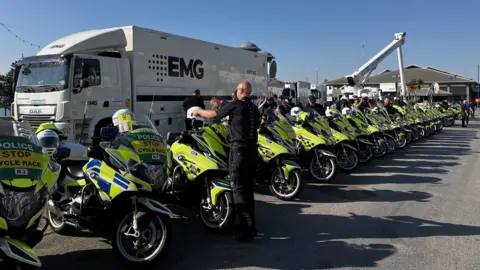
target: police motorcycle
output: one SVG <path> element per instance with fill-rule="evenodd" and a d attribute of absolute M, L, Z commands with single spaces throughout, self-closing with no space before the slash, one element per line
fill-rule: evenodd
<path fill-rule="evenodd" d="M 30 269 L 41 267 L 41 262 L 33 249 L 42 239 L 47 226 L 39 230 L 39 224 L 46 207 L 49 194 L 54 190 L 60 171 L 60 165 L 51 160 L 48 154 L 43 152 L 39 142 L 28 123 L 0 120 L 0 231 L 0 269 Z"/>
<path fill-rule="evenodd" d="M 366 140 L 364 136 L 368 135 L 368 131 L 363 128 L 357 127 L 352 125 L 346 116 L 346 115 L 350 109 L 345 108 L 341 110 L 345 113 L 344 115 L 337 110 L 333 108 L 329 108 L 327 111 L 330 116 L 328 118 L 330 126 L 337 131 L 348 136 L 353 146 L 359 151 L 357 152 L 360 164 L 367 163 L 372 160 L 374 156 L 373 149 L 373 144 L 370 140 Z"/>
<path fill-rule="evenodd" d="M 165 146 L 157 142 L 159 134 L 149 129 L 151 124 L 148 119 L 135 119 L 126 109 L 112 119 L 116 127 L 101 128 L 100 135 L 104 141 L 87 149 L 73 142 L 62 142 L 55 151 L 63 155 L 57 159 L 64 167 L 57 191 L 53 193 L 48 203 L 47 218 L 52 229 L 59 234 L 67 234 L 72 228 L 85 229 L 100 234 L 111 243 L 117 254 L 129 264 L 153 264 L 160 260 L 168 251 L 172 238 L 171 218 L 173 214 L 167 207 L 155 199 L 154 188 L 163 186 L 166 181 L 167 169 L 167 154 Z M 127 133 L 125 140 L 131 143 L 131 147 L 121 144 L 113 145 L 118 131 Z M 90 159 L 79 169 L 86 155 Z M 38 133 L 41 141 L 46 130 Z M 129 133 L 137 126 L 138 132 Z M 144 162 L 148 158 L 155 163 Z M 46 143 L 45 148 L 52 148 Z"/>
<path fill-rule="evenodd" d="M 318 181 L 323 182 L 329 182 L 333 180 L 337 170 L 336 159 L 336 155 L 330 152 L 331 145 L 334 145 L 334 139 L 332 134 L 322 134 L 319 121 L 320 115 L 314 111 L 310 113 L 303 112 L 300 107 L 295 107 L 291 109 L 290 113 L 293 119 L 291 122 L 298 141 L 301 145 L 301 151 L 299 155 L 300 160 L 307 166 L 308 166 L 310 174 Z"/>
<path fill-rule="evenodd" d="M 378 127 L 369 123 L 362 111 L 358 109 L 352 111 L 350 108 L 346 108 L 342 111 L 347 118 L 353 126 L 363 131 L 363 133 L 360 137 L 372 143 L 372 149 L 374 157 L 384 157 L 387 153 L 387 148 L 384 137 L 383 131 Z"/>
<path fill-rule="evenodd" d="M 213 137 L 215 133 L 198 128 L 203 125 L 203 121 L 193 121 L 194 130 L 180 133 L 173 133 L 169 132 L 166 139 L 171 157 L 171 161 L 168 184 L 164 189 L 162 196 L 168 201 L 173 204 L 184 206 L 198 206 L 199 212 L 199 216 L 202 222 L 208 229 L 217 230 L 222 229 L 233 223 L 235 216 L 235 206 L 233 200 L 233 193 L 230 181 L 228 167 L 227 154 L 223 146 Z M 187 114 L 189 119 L 200 119 L 191 117 L 191 112 L 200 107 L 192 107 Z"/>
<path fill-rule="evenodd" d="M 386 148 L 386 153 L 389 154 L 393 153 L 395 151 L 396 147 L 395 137 L 391 134 L 394 133 L 394 127 L 386 122 L 382 117 L 380 110 L 378 106 L 374 107 L 376 108 L 366 110 L 364 114 L 365 118 L 369 124 L 379 128 L 382 132 Z"/>
<path fill-rule="evenodd" d="M 380 104 L 377 104 L 378 107 L 380 112 L 378 116 L 385 125 L 389 125 L 390 128 L 386 130 L 386 133 L 389 134 L 395 138 L 396 148 L 398 149 L 402 149 L 406 147 L 407 143 L 407 137 L 406 133 L 404 129 L 404 125 L 400 122 L 394 120 L 394 116 L 390 116 L 384 106 Z"/>
<path fill-rule="evenodd" d="M 258 134 L 258 152 L 259 156 L 256 174 L 256 179 L 268 185 L 271 194 L 279 199 L 288 201 L 293 200 L 299 196 L 304 186 L 304 181 L 301 172 L 301 166 L 293 161 L 299 153 L 299 145 L 292 127 L 288 121 L 280 114 L 272 113 L 260 127 Z M 221 124 L 218 123 L 210 125 L 211 130 L 217 134 L 222 145 L 225 149 L 225 153 L 229 153 L 228 135 L 225 123 Z M 202 119 L 197 117 L 196 119 L 200 119 L 201 123 L 203 123 Z"/>
<path fill-rule="evenodd" d="M 334 139 L 334 143 L 332 147 L 334 153 L 336 157 L 336 163 L 339 169 L 346 172 L 352 172 L 357 169 L 360 163 L 359 152 L 355 138 L 351 131 L 339 121 L 334 120 L 341 114 L 336 109 L 328 107 L 326 111 L 326 120 L 322 118 L 317 118 L 317 123 L 316 127 L 320 129 L 320 133 L 326 135 L 332 134 Z"/>

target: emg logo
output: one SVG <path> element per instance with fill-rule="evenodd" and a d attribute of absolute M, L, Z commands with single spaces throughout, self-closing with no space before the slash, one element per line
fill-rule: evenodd
<path fill-rule="evenodd" d="M 203 61 L 199 59 L 186 59 L 181 57 L 160 55 L 156 54 L 158 55 L 153 55 L 152 60 L 148 61 L 149 65 L 149 69 L 157 73 L 157 81 L 162 81 L 163 83 L 163 78 L 167 77 L 188 77 L 192 78 L 201 79 L 205 76 L 204 72 Z"/>

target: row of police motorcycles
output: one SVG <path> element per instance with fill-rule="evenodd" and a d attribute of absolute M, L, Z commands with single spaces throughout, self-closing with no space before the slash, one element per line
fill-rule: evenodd
<path fill-rule="evenodd" d="M 65 138 L 53 123 L 43 123 L 35 132 L 28 123 L 0 120 L 0 229 L 1 269 L 25 269 L 41 267 L 41 262 L 33 249 L 42 239 L 47 227 L 61 235 L 74 235 L 77 231 L 87 230 L 103 237 L 110 242 L 119 257 L 132 264 L 150 264 L 156 262 L 166 254 L 172 241 L 172 228 L 170 220 L 174 215 L 167 206 L 195 208 L 202 225 L 211 230 L 221 230 L 233 223 L 236 216 L 228 170 L 229 146 L 226 122 L 215 122 L 208 125 L 200 119 L 193 119 L 195 130 L 188 132 L 167 134 L 166 139 L 158 133 L 148 116 L 136 117 L 126 108 L 113 118 L 115 127 L 101 128 L 102 142 L 97 146 L 87 147 Z M 331 182 L 338 171 L 352 172 L 361 164 L 403 148 L 411 143 L 434 134 L 446 126 L 452 126 L 461 113 L 458 107 L 443 108 L 418 105 L 410 108 L 395 106 L 399 114 L 389 115 L 383 106 L 363 112 L 328 108 L 326 117 L 293 108 L 290 115 L 276 114 L 260 126 L 258 137 L 258 162 L 256 182 L 267 186 L 272 194 L 281 200 L 293 200 L 299 196 L 304 185 L 304 177 L 306 170 L 317 182 Z M 40 226 L 42 217 L 47 221 L 45 226 Z"/>

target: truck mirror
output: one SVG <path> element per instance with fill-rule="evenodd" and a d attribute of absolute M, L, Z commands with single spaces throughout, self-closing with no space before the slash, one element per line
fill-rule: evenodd
<path fill-rule="evenodd" d="M 89 87 L 89 83 L 88 80 L 82 80 L 84 79 L 80 80 L 80 89 L 88 88 Z"/>

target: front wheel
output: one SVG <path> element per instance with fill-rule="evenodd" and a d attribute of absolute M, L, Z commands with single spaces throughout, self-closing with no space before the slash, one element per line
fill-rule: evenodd
<path fill-rule="evenodd" d="M 113 247 L 120 256 L 129 263 L 136 264 L 152 264 L 158 261 L 163 257 L 170 247 L 172 236 L 170 217 L 144 208 L 140 208 L 135 215 L 134 211 L 130 211 L 117 219 L 118 223 L 114 225 L 115 231 L 115 235 L 113 238 Z M 137 221 L 137 228 L 133 229 L 133 224 L 134 214 Z"/>
<path fill-rule="evenodd" d="M 405 132 L 406 142 L 406 144 L 410 144 L 411 143 L 413 138 L 412 137 L 412 133 L 410 132 Z"/>
<path fill-rule="evenodd" d="M 335 175 L 336 171 L 336 163 L 334 157 L 324 156 L 313 157 L 310 163 L 310 171 L 311 175 L 315 178 L 316 181 L 323 182 L 331 182 L 333 179 Z"/>
<path fill-rule="evenodd" d="M 365 144 L 360 144 L 359 149 L 359 162 L 362 164 L 370 162 L 373 158 L 373 148 L 371 145 Z"/>
<path fill-rule="evenodd" d="M 414 142 L 418 140 L 419 138 L 418 131 L 414 129 L 412 129 L 412 141 Z"/>
<path fill-rule="evenodd" d="M 284 179 L 284 174 L 282 170 L 277 168 L 273 173 L 271 179 L 270 183 L 269 188 L 272 194 L 276 197 L 281 200 L 289 201 L 293 200 L 298 197 L 303 187 L 303 178 L 299 169 L 295 169 L 291 171 L 288 176 L 288 180 Z"/>
<path fill-rule="evenodd" d="M 381 142 L 378 142 L 378 139 L 375 143 L 376 145 L 377 146 L 373 147 L 373 153 L 375 157 L 382 157 L 386 155 L 387 151 L 386 143 L 385 141 Z"/>
<path fill-rule="evenodd" d="M 392 138 L 388 137 L 385 138 L 385 143 L 387 151 L 388 154 L 389 152 L 389 154 L 394 152 L 396 147 L 395 142 L 396 141 Z"/>
<path fill-rule="evenodd" d="M 336 157 L 336 162 L 340 170 L 347 172 L 352 172 L 358 168 L 359 164 L 359 159 L 357 154 L 354 150 L 347 148 L 343 149 L 341 148 L 335 153 Z"/>
<path fill-rule="evenodd" d="M 406 136 L 404 135 L 397 135 L 396 144 L 396 148 L 401 149 L 402 149 L 406 146 L 407 142 Z"/>
<path fill-rule="evenodd" d="M 203 225 L 207 228 L 211 230 L 219 230 L 226 227 L 228 224 L 232 223 L 234 206 L 232 192 L 228 191 L 224 191 L 218 196 L 216 201 L 216 205 L 213 205 L 210 198 L 207 194 L 203 197 L 200 203 L 199 210 L 199 215 Z"/>
<path fill-rule="evenodd" d="M 423 138 L 425 135 L 425 129 L 423 128 L 418 128 L 418 131 L 419 139 Z"/>

